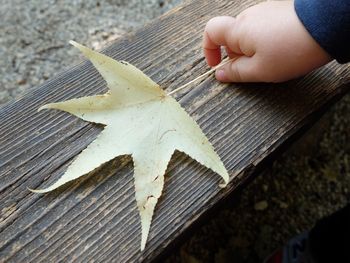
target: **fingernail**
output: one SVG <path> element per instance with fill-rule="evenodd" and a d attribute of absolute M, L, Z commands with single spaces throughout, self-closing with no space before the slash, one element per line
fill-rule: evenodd
<path fill-rule="evenodd" d="M 225 71 L 222 69 L 218 69 L 216 72 L 216 78 L 219 80 L 224 80 L 225 78 Z"/>

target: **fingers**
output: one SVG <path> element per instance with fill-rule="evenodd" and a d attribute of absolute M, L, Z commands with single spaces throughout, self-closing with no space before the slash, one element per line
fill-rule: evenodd
<path fill-rule="evenodd" d="M 260 63 L 259 62 L 258 56 L 256 56 L 254 46 L 252 41 L 247 41 L 246 34 L 244 29 L 235 18 L 227 16 L 222 16 L 210 19 L 205 27 L 203 45 L 204 53 L 209 66 L 215 66 L 221 62 L 221 47 L 225 48 L 227 53 L 230 58 L 236 58 L 232 62 L 225 65 L 216 71 L 216 77 L 219 81 L 226 82 L 257 82 L 261 81 L 261 74 L 262 70 L 258 67 Z"/>
<path fill-rule="evenodd" d="M 225 46 L 229 56 L 232 57 L 242 54 L 239 47 L 238 38 L 235 34 L 234 30 L 235 20 L 233 17 L 225 16 L 216 17 L 209 20 L 205 28 L 203 42 L 204 55 L 205 55 L 207 62 L 209 66 L 214 66 L 220 63 L 221 59 L 221 46 Z"/>
<path fill-rule="evenodd" d="M 231 48 L 225 47 L 226 53 L 229 58 L 231 58 L 231 59 L 236 57 L 240 55 L 235 53 L 230 49 Z"/>
<path fill-rule="evenodd" d="M 259 71 L 257 58 L 253 56 L 253 57 L 240 56 L 235 60 L 223 66 L 217 70 L 215 74 L 217 79 L 222 82 L 260 82 L 259 73 L 261 70 Z"/>
<path fill-rule="evenodd" d="M 204 34 L 203 43 L 204 55 L 209 66 L 214 66 L 220 63 L 221 61 L 221 52 L 220 45 L 216 45 L 210 38 L 207 32 L 205 30 Z"/>

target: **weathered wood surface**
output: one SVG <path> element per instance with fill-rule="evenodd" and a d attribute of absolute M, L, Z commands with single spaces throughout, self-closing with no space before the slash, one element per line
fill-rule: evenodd
<path fill-rule="evenodd" d="M 295 134 L 311 123 L 332 103 L 349 89 L 350 71 L 347 65 L 330 64 L 302 79 L 279 85 L 262 84 L 230 85 L 219 84 L 211 76 L 193 88 L 177 95 L 180 102 L 200 125 L 222 158 L 231 175 L 231 181 L 228 187 L 222 190 L 218 187 L 219 177 L 181 153 L 175 154 L 168 168 L 163 196 L 157 206 L 146 250 L 140 253 L 140 222 L 134 197 L 131 159 L 127 157 L 115 159 L 94 172 L 49 194 L 41 195 L 30 193 L 26 187 L 42 188 L 51 184 L 59 178 L 76 155 L 98 135 L 102 127 L 82 121 L 68 114 L 57 111 L 37 112 L 38 107 L 46 103 L 105 92 L 106 84 L 89 62 L 83 62 L 1 109 L 0 116 L 0 262 L 45 262 L 74 261 L 79 262 L 112 260 L 116 262 L 139 261 L 156 259 L 162 251 L 170 245 L 208 210 L 249 178 L 254 170 Z M 198 0 L 180 6 L 136 33 L 118 41 L 106 50 L 107 54 L 117 59 L 127 60 L 141 69 L 169 91 L 199 75 L 207 70 L 201 49 L 201 36 L 204 25 L 209 18 L 221 14 L 235 15 L 248 6 L 259 1 L 218 1 L 204 1 Z"/>

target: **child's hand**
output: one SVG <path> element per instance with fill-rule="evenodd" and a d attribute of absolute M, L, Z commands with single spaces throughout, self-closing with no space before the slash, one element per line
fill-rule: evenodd
<path fill-rule="evenodd" d="M 211 67 L 221 62 L 221 54 L 220 50 L 221 46 L 225 47 L 230 58 L 237 58 L 236 60 L 224 66 L 216 71 L 216 77 L 219 81 L 228 82 L 281 82 L 307 74 L 308 72 L 325 64 L 332 59 L 318 44 L 309 34 L 299 20 L 294 9 L 293 1 L 270 1 L 256 5 L 245 10 L 235 18 L 231 17 L 216 17 L 212 19 L 207 23 L 204 34 L 204 51 L 207 62 Z"/>

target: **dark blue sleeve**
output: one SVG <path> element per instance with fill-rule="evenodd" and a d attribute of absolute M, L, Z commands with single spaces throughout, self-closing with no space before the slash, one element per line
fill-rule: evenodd
<path fill-rule="evenodd" d="M 296 12 L 299 18 L 313 38 L 318 42 L 320 46 L 324 48 L 331 56 L 341 63 L 345 63 L 350 61 L 350 0 L 295 0 L 294 4 Z"/>

